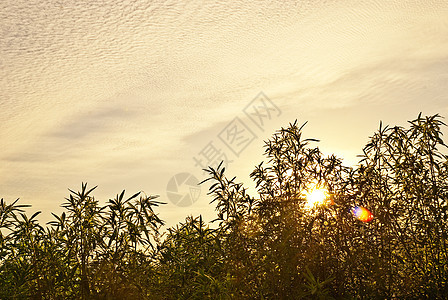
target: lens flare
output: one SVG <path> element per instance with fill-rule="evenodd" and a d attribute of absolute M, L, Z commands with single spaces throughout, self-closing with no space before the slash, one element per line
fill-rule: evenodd
<path fill-rule="evenodd" d="M 355 206 L 352 210 L 352 212 L 357 219 L 363 222 L 369 222 L 373 220 L 373 214 L 367 209 L 363 207 Z"/>

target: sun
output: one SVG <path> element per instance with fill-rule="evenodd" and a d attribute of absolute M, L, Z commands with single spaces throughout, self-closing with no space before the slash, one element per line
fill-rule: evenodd
<path fill-rule="evenodd" d="M 318 206 L 324 204 L 329 197 L 328 191 L 324 188 L 318 187 L 316 184 L 315 186 L 309 189 L 305 192 L 304 191 L 304 195 L 307 201 L 305 205 L 305 208 L 310 209 L 316 206 Z"/>

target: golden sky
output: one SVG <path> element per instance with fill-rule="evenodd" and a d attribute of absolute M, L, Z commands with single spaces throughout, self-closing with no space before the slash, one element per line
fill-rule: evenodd
<path fill-rule="evenodd" d="M 187 172 L 202 180 L 203 173 L 193 160 L 211 142 L 232 161 L 229 165 L 229 176 L 248 182 L 248 175 L 262 159 L 263 143 L 278 129 L 297 119 L 301 123 L 308 121 L 304 136 L 320 139 L 323 151 L 344 157 L 347 164 L 354 164 L 369 136 L 377 129 L 380 120 L 387 124 L 403 125 L 421 112 L 425 115 L 438 113 L 448 118 L 448 1 L 442 1 L 153 1 L 75 1 L 8 0 L 0 2 L 0 196 L 9 202 L 17 198 L 43 212 L 42 220 L 50 219 L 50 212 L 60 212 L 59 206 L 68 194 L 67 188 L 78 189 L 82 181 L 99 186 L 95 196 L 104 202 L 125 188 L 130 194 L 142 190 L 149 194 L 159 194 L 167 204 L 158 211 L 169 224 L 182 220 L 187 214 L 212 216 L 213 208 L 203 186 L 199 199 L 190 206 L 180 207 L 171 203 L 166 194 L 167 185 L 172 175 Z M 251 142 L 237 155 L 219 138 L 236 117 L 252 132 Z M 278 109 L 259 127 L 244 113 L 262 91 Z"/>

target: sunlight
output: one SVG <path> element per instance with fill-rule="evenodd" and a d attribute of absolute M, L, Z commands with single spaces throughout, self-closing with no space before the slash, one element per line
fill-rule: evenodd
<path fill-rule="evenodd" d="M 328 192 L 325 188 L 321 188 L 316 185 L 304 193 L 304 195 L 307 201 L 305 208 L 310 209 L 316 206 L 324 204 L 329 197 Z"/>

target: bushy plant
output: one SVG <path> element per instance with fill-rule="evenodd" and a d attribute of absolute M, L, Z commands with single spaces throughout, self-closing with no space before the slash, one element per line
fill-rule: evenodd
<path fill-rule="evenodd" d="M 207 169 L 212 204 L 217 206 L 213 229 L 201 217 L 188 216 L 185 221 L 161 233 L 163 222 L 153 209 L 160 205 L 156 197 L 138 193 L 126 199 L 124 191 L 103 206 L 91 195 L 95 188 L 88 189 L 85 183 L 78 192 L 70 190 L 70 195 L 62 205 L 65 210 L 46 226 L 39 225 L 37 212 L 28 217 L 17 200 L 8 205 L 2 198 L 0 202 L 0 299 L 345 299 L 360 298 L 389 299 L 393 298 L 446 299 L 448 295 L 447 232 L 448 202 L 448 162 L 441 131 L 443 123 L 438 115 L 426 117 L 419 115 L 407 128 L 380 126 L 363 150 L 359 164 L 352 167 L 344 166 L 342 160 L 333 155 L 324 156 L 316 145 L 317 140 L 302 138 L 304 127 L 295 122 L 277 132 L 265 144 L 266 161 L 257 165 L 251 174 L 258 192 L 251 196 L 243 184 L 228 178 L 222 165 Z M 309 204 L 309 192 L 314 187 L 325 188 L 327 199 L 314 207 Z M 375 217 L 369 222 L 362 222 L 354 216 L 352 211 L 355 206 L 368 208 Z"/>

